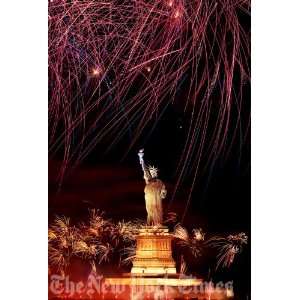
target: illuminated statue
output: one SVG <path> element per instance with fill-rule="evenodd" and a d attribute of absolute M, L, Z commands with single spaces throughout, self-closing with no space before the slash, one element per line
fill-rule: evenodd
<path fill-rule="evenodd" d="M 157 178 L 158 174 L 158 169 L 154 167 L 150 167 L 146 165 L 143 158 L 144 154 L 143 148 L 138 154 L 141 165 L 144 173 L 144 177 L 146 184 L 144 191 L 145 193 L 145 197 L 147 216 L 147 224 L 153 226 L 159 226 L 162 224 L 163 214 L 162 201 L 166 196 L 167 191 L 165 186 L 163 182 Z"/>

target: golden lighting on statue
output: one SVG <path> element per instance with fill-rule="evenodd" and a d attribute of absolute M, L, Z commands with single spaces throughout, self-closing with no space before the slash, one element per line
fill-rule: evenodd
<path fill-rule="evenodd" d="M 162 222 L 162 201 L 166 196 L 167 192 L 165 186 L 162 181 L 158 179 L 158 169 L 153 166 L 147 167 L 145 163 L 143 158 L 144 154 L 143 150 L 140 150 L 138 154 L 141 166 L 144 173 L 144 177 L 146 184 L 144 191 L 145 193 L 145 201 L 147 213 L 147 225 L 152 226 L 161 226 Z"/>
<path fill-rule="evenodd" d="M 147 166 L 144 161 L 144 151 L 143 149 L 138 152 L 139 161 L 143 171 L 143 177 L 146 183 L 144 191 L 145 193 L 145 203 L 147 214 L 147 225 L 140 228 L 136 240 L 136 250 L 130 275 L 129 273 L 124 274 L 120 277 L 106 278 L 106 285 L 116 286 L 120 285 L 129 287 L 130 291 L 130 299 L 173 299 L 183 295 L 180 288 L 188 289 L 189 293 L 185 295 L 184 299 L 200 299 L 205 292 L 201 294 L 197 290 L 203 283 L 202 279 L 185 276 L 176 272 L 176 267 L 175 262 L 172 256 L 172 249 L 171 244 L 174 234 L 170 234 L 168 228 L 163 225 L 163 215 L 162 202 L 166 197 L 167 193 L 165 185 L 158 177 L 158 168 L 151 166 Z M 231 298 L 232 296 L 228 295 L 224 298 L 224 293 L 216 295 L 213 289 L 209 293 L 210 299 L 218 300 Z M 204 239 L 204 233 L 199 229 L 194 232 L 197 239 L 200 240 Z M 152 295 L 146 291 L 151 288 L 153 291 Z"/>
<path fill-rule="evenodd" d="M 131 271 L 132 274 L 153 274 L 157 275 L 166 274 L 176 274 L 175 263 L 172 256 L 171 242 L 172 238 L 167 227 L 162 226 L 163 211 L 162 206 L 162 199 L 166 198 L 167 191 L 163 182 L 158 177 L 158 169 L 152 166 L 147 166 L 144 161 L 144 151 L 140 150 L 138 154 L 140 163 L 144 174 L 144 178 L 146 185 L 144 190 L 145 194 L 145 200 L 147 215 L 147 226 L 141 229 L 139 234 L 137 237 L 137 243 L 136 256 L 133 262 L 133 267 Z"/>

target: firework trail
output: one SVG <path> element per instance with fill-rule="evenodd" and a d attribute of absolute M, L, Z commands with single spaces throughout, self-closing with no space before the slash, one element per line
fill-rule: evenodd
<path fill-rule="evenodd" d="M 164 224 L 168 226 L 176 225 L 179 221 L 178 221 L 179 219 L 177 214 L 173 212 L 168 212 L 165 217 L 164 220 Z"/>
<path fill-rule="evenodd" d="M 208 164 L 225 151 L 225 144 L 230 150 L 231 142 L 227 135 L 230 125 L 234 128 L 234 138 L 239 132 L 243 87 L 249 80 L 250 73 L 248 63 L 250 52 L 248 28 L 240 19 L 249 18 L 250 0 L 244 0 L 194 0 L 190 1 L 178 0 L 110 0 L 97 1 L 93 0 L 50 0 L 49 5 L 49 122 L 50 155 L 63 150 L 64 160 L 60 173 L 61 177 L 67 169 L 83 160 L 97 144 L 105 140 L 112 147 L 129 131 L 133 140 L 128 146 L 128 151 L 132 148 L 146 128 L 156 123 L 168 105 L 175 105 L 188 117 L 189 123 L 187 127 L 186 138 L 177 167 L 177 188 L 189 171 L 194 177 L 193 187 L 202 161 Z M 208 128 L 212 128 L 212 132 L 208 133 Z M 238 115 L 233 118 L 233 111 Z"/>
<path fill-rule="evenodd" d="M 243 232 L 235 235 L 230 235 L 225 238 L 223 237 L 219 237 L 217 236 L 212 238 L 207 241 L 207 244 L 214 248 L 218 249 L 217 262 L 216 269 L 217 269 L 221 266 L 224 268 L 229 268 L 232 264 L 237 254 L 239 254 L 242 252 L 244 245 L 247 245 L 248 241 L 248 236 L 244 233 Z"/>
<path fill-rule="evenodd" d="M 96 266 L 95 261 L 91 261 L 91 271 L 89 275 L 89 277 L 93 276 L 95 278 L 99 277 L 98 276 L 97 270 Z"/>
<path fill-rule="evenodd" d="M 106 243 L 99 246 L 99 250 L 100 254 L 99 263 L 100 264 L 103 262 L 109 262 L 110 257 L 114 249 L 110 243 Z"/>
<path fill-rule="evenodd" d="M 182 274 L 186 274 L 187 272 L 187 265 L 185 259 L 184 261 L 184 257 L 182 254 L 180 257 L 180 268 L 179 273 Z"/>
<path fill-rule="evenodd" d="M 123 249 L 121 253 L 121 265 L 130 265 L 136 256 L 136 243 L 133 243 L 133 244 Z"/>

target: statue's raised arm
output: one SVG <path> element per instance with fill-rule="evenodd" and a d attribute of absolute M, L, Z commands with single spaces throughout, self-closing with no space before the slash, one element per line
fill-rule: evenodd
<path fill-rule="evenodd" d="M 144 175 L 144 178 L 146 182 L 147 185 L 148 183 L 152 178 L 151 174 L 148 167 L 146 165 L 144 161 L 144 149 L 140 149 L 142 150 L 139 150 L 138 154 L 139 158 L 139 161 L 141 165 Z"/>

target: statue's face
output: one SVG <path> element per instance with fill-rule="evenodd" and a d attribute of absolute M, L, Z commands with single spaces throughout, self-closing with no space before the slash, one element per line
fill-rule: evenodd
<path fill-rule="evenodd" d="M 152 178 L 157 178 L 158 174 L 154 172 L 150 172 Z"/>
<path fill-rule="evenodd" d="M 154 167 L 150 167 L 150 169 L 149 170 L 152 178 L 157 178 L 158 174 L 158 169 Z"/>

